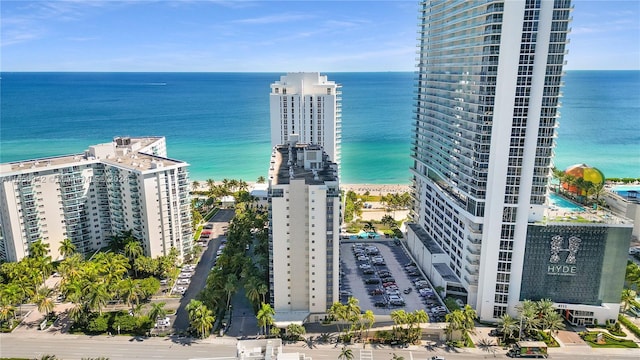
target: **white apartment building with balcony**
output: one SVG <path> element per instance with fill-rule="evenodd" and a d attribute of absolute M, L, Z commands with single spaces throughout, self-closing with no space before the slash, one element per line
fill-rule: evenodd
<path fill-rule="evenodd" d="M 306 320 L 317 321 L 319 316 L 325 314 L 334 301 L 338 301 L 339 271 L 339 220 L 340 209 L 339 186 L 337 165 L 329 160 L 328 156 L 319 145 L 298 144 L 296 135 L 289 137 L 289 144 L 276 146 L 272 154 L 269 172 L 269 207 L 270 229 L 269 249 L 270 271 L 270 301 L 275 311 L 276 326 L 285 326 L 291 323 L 301 324 Z"/>
<path fill-rule="evenodd" d="M 50 245 L 50 254 L 54 260 L 61 258 L 59 251 L 60 242 L 69 237 L 80 253 L 89 254 L 107 245 L 110 237 L 131 229 L 133 235 L 141 241 L 146 255 L 154 257 L 168 254 L 172 246 L 177 249 L 182 258 L 192 247 L 192 231 L 189 186 L 187 163 L 167 158 L 165 137 L 115 138 L 113 142 L 91 146 L 84 153 L 0 164 L 0 259 L 8 261 L 18 261 L 29 254 L 29 244 L 39 239 Z"/>
<path fill-rule="evenodd" d="M 571 9 L 571 0 L 527 0 L 499 1 L 433 0 L 420 2 L 419 50 L 412 146 L 414 203 L 413 224 L 408 227 L 408 238 L 414 257 L 420 258 L 436 285 L 445 285 L 448 295 L 462 297 L 477 310 L 480 319 L 494 321 L 507 313 L 514 314 L 519 303 L 528 224 L 544 218 L 559 111 L 563 71 Z"/>
<path fill-rule="evenodd" d="M 281 76 L 280 80 L 271 84 L 270 103 L 271 135 L 271 147 L 288 143 L 291 134 L 297 134 L 301 143 L 320 145 L 328 155 L 330 160 L 338 164 L 340 163 L 341 123 L 341 86 L 333 81 L 328 81 L 327 76 L 314 72 L 299 72 Z"/>

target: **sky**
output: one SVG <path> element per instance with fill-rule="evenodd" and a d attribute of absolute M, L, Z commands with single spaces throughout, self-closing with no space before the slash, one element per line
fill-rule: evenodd
<path fill-rule="evenodd" d="M 323 72 L 380 71 L 414 71 L 417 57 L 418 1 L 401 0 L 385 1 L 368 0 L 340 1 L 293 1 L 187 0 L 153 1 L 149 0 L 125 1 L 72 0 L 66 1 L 17 1 L 1 0 L 0 5 L 0 71 L 117 71 L 264 72 L 318 71 Z M 640 0 L 575 0 L 566 70 L 640 69 Z"/>

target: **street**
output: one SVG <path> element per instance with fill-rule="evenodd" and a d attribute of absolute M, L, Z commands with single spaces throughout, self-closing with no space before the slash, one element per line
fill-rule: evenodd
<path fill-rule="evenodd" d="M 225 232 L 222 228 L 228 225 L 228 222 L 232 219 L 235 214 L 234 209 L 221 209 L 207 222 L 214 225 L 211 234 L 207 247 L 203 253 L 192 277 L 191 282 L 184 296 L 181 298 L 179 307 L 176 313 L 176 318 L 174 322 L 173 327 L 176 332 L 187 330 L 189 326 L 189 322 L 188 315 L 185 308 L 191 300 L 195 298 L 206 285 L 206 280 L 213 265 L 217 250 L 221 243 Z M 195 243 L 194 246 L 200 246 Z"/>
<path fill-rule="evenodd" d="M 22 357 L 39 358 L 43 355 L 54 354 L 60 359 L 69 360 L 100 356 L 115 360 L 142 359 L 214 359 L 219 360 L 236 358 L 236 339 L 229 337 L 216 338 L 212 337 L 204 340 L 193 340 L 188 338 L 166 337 L 139 338 L 127 336 L 83 336 L 34 332 L 26 336 L 17 336 L 13 334 L 0 334 L 0 357 Z M 392 359 L 394 354 L 408 360 L 427 360 L 436 355 L 442 356 L 448 360 L 481 359 L 492 359 L 494 355 L 477 348 L 471 348 L 448 350 L 440 347 L 429 350 L 422 346 L 411 346 L 407 348 L 392 348 L 388 346 L 369 345 L 363 350 L 360 344 L 350 345 L 355 359 L 386 360 Z M 583 360 L 609 359 L 613 360 L 638 359 L 639 349 L 594 349 L 587 347 L 568 347 L 550 349 L 550 359 Z M 302 353 L 314 359 L 337 359 L 340 354 L 342 345 L 328 344 L 313 344 L 311 350 L 306 342 L 283 345 L 283 353 Z M 504 351 L 500 348 L 494 357 L 505 359 Z"/>

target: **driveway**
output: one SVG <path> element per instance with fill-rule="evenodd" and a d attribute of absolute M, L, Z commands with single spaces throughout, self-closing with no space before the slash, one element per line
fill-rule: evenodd
<path fill-rule="evenodd" d="M 208 223 L 213 225 L 213 227 L 208 245 L 196 267 L 189 286 L 180 301 L 173 327 L 175 331 L 183 331 L 188 329 L 189 325 L 189 321 L 187 312 L 185 308 L 189 303 L 193 299 L 199 294 L 206 284 L 206 280 L 213 265 L 217 250 L 221 244 L 222 239 L 225 238 L 223 227 L 227 226 L 229 222 L 235 214 L 234 209 L 221 209 L 210 219 Z"/>

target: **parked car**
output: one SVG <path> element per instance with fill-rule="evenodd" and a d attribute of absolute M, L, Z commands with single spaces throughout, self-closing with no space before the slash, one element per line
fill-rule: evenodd
<path fill-rule="evenodd" d="M 370 275 L 374 274 L 376 272 L 373 269 L 369 268 L 370 269 L 365 269 L 363 270 L 363 274 Z"/>
<path fill-rule="evenodd" d="M 158 318 L 156 322 L 155 327 L 165 327 L 170 325 L 170 319 L 169 317 L 166 317 L 162 318 Z"/>
<path fill-rule="evenodd" d="M 381 289 L 379 288 L 377 288 L 372 290 L 368 293 L 371 295 L 381 295 L 385 292 Z"/>
<path fill-rule="evenodd" d="M 404 290 L 403 291 L 404 294 L 408 294 L 412 292 L 412 288 L 408 288 Z"/>
<path fill-rule="evenodd" d="M 369 264 L 363 264 L 359 265 L 359 268 L 362 269 L 370 269 L 371 267 L 371 265 Z"/>
<path fill-rule="evenodd" d="M 374 306 L 377 307 L 387 307 L 388 305 L 387 301 L 383 300 L 378 300 L 374 302 Z"/>
<path fill-rule="evenodd" d="M 189 285 L 190 283 L 190 279 L 182 278 L 184 279 L 178 279 L 176 282 L 176 284 L 181 285 Z"/>
<path fill-rule="evenodd" d="M 391 273 L 389 271 L 385 270 L 381 270 L 377 272 L 380 277 L 387 277 L 391 276 Z"/>
<path fill-rule="evenodd" d="M 214 225 L 210 223 L 208 223 L 202 228 L 205 229 L 213 229 Z"/>
<path fill-rule="evenodd" d="M 376 278 L 366 278 L 364 281 L 365 284 L 378 284 L 380 283 L 380 279 Z"/>

